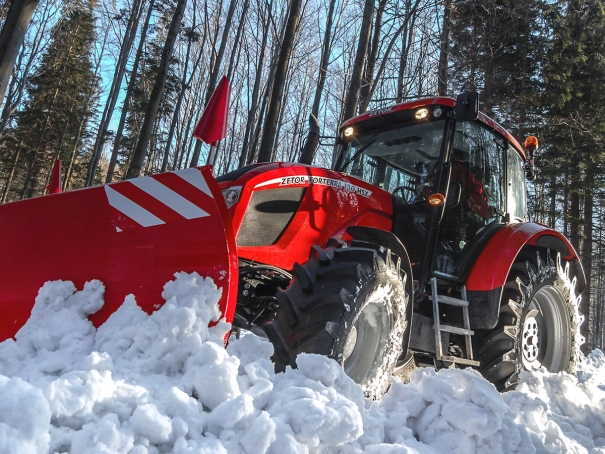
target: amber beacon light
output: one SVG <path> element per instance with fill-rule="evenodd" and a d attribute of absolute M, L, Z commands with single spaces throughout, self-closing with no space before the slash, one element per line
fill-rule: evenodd
<path fill-rule="evenodd" d="M 445 198 L 443 194 L 439 193 L 434 193 L 429 196 L 428 201 L 429 205 L 437 207 L 440 206 L 445 202 Z"/>

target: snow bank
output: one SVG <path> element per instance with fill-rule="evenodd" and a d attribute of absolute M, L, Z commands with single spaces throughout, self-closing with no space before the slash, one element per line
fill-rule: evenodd
<path fill-rule="evenodd" d="M 334 361 L 316 355 L 300 355 L 297 369 L 275 375 L 270 360 L 272 345 L 252 335 L 231 340 L 226 350 L 222 341 L 229 327 L 222 321 L 209 329 L 209 322 L 219 320 L 218 304 L 221 292 L 212 281 L 195 274 L 179 273 L 164 289 L 166 304 L 150 316 L 141 311 L 132 297 L 97 331 L 86 317 L 103 306 L 103 284 L 93 280 L 78 292 L 70 282 L 49 282 L 40 290 L 30 319 L 15 338 L 0 344 L 0 453 L 42 453 L 47 452 L 94 453 L 344 453 L 514 453 L 605 453 L 605 355 L 596 349 L 581 365 L 578 377 L 542 372 L 524 373 L 518 390 L 501 395 L 474 370 L 416 370 L 408 385 L 395 379 L 389 392 L 379 403 L 364 399 L 362 391 Z"/>

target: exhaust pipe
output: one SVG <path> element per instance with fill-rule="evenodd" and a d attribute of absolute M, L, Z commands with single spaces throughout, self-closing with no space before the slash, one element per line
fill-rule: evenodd
<path fill-rule="evenodd" d="M 309 131 L 304 145 L 301 150 L 301 154 L 300 156 L 299 163 L 304 164 L 311 164 L 319 141 L 320 129 L 318 121 L 316 117 L 312 114 L 310 114 L 309 119 Z"/>

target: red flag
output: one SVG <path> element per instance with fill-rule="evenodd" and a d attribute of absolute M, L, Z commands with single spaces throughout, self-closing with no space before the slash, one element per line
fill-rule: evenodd
<path fill-rule="evenodd" d="M 226 136 L 228 111 L 229 105 L 230 91 L 229 82 L 226 76 L 223 77 L 216 88 L 194 131 L 194 137 L 208 144 L 214 144 L 218 141 Z"/>
<path fill-rule="evenodd" d="M 60 193 L 62 184 L 61 179 L 61 164 L 60 159 L 56 159 L 53 165 L 52 173 L 50 182 L 47 188 L 49 194 Z"/>

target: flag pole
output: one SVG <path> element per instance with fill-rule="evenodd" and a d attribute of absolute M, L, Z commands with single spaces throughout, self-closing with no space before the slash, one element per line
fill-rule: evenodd
<path fill-rule="evenodd" d="M 207 166 L 208 165 L 214 166 L 215 164 L 217 154 L 218 142 L 217 140 L 217 142 L 213 142 L 210 146 L 207 162 Z"/>

